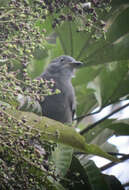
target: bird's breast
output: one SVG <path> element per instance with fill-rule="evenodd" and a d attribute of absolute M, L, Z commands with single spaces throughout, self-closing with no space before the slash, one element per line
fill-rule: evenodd
<path fill-rule="evenodd" d="M 46 116 L 55 120 L 59 121 L 63 123 L 71 123 L 72 121 L 72 112 L 71 103 L 74 103 L 74 90 L 71 83 L 67 82 L 66 83 L 62 82 L 64 83 L 56 83 L 56 88 L 60 90 L 61 92 L 58 94 L 47 96 L 43 102 L 42 103 L 42 110 L 43 116 Z"/>

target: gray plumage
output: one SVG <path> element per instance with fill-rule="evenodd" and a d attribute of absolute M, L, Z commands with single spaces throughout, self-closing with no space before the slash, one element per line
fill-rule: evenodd
<path fill-rule="evenodd" d="M 74 89 L 72 85 L 71 80 L 74 74 L 75 69 L 79 67 L 82 63 L 69 56 L 67 56 L 63 55 L 53 60 L 48 66 L 45 71 L 39 78 L 42 78 L 48 80 L 52 79 L 55 81 L 55 85 L 54 88 L 59 89 L 61 92 L 59 94 L 47 96 L 43 102 L 41 102 L 43 116 L 46 116 L 55 120 L 59 121 L 63 123 L 71 123 L 73 118 L 74 113 L 76 108 L 76 104 L 75 95 Z"/>

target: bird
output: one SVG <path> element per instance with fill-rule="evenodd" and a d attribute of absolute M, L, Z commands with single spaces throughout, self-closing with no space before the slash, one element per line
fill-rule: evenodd
<path fill-rule="evenodd" d="M 47 80 L 48 81 L 52 79 L 53 80 L 55 84 L 53 88 L 54 89 L 59 89 L 61 93 L 46 96 L 45 98 L 40 104 L 42 108 L 42 115 L 50 118 L 63 123 L 72 123 L 76 108 L 76 103 L 75 92 L 71 81 L 74 76 L 75 72 L 76 69 L 81 67 L 83 64 L 82 62 L 78 61 L 76 61 L 73 57 L 66 55 L 62 55 L 52 60 L 45 70 L 38 78 L 39 79 Z"/>

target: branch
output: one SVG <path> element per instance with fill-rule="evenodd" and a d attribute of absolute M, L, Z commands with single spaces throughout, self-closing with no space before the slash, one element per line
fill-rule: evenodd
<path fill-rule="evenodd" d="M 26 18 L 24 19 L 14 19 L 6 20 L 2 20 L 0 22 L 1 23 L 6 23 L 15 22 L 13 21 L 18 22 L 23 22 L 27 20 L 28 21 L 32 21 L 32 22 L 37 20 L 37 18 L 30 19 Z M 5 15 L 2 15 L 3 18 Z M 42 21 L 41 18 L 40 21 Z M 11 11 L 10 10 L 10 12 L 11 12 Z M 1 17 L 0 18 L 1 19 Z"/>
<path fill-rule="evenodd" d="M 115 163 L 111 162 L 111 163 L 105 165 L 100 168 L 101 171 L 103 171 L 112 167 L 116 165 L 117 164 L 119 163 Z M 129 154 L 125 154 L 122 158 L 118 159 L 121 161 L 120 163 L 124 161 L 129 159 Z"/>
<path fill-rule="evenodd" d="M 85 142 L 85 138 L 75 131 L 76 130 L 72 127 L 67 126 L 57 121 L 55 121 L 46 117 L 41 117 L 33 113 L 27 112 L 22 112 L 17 110 L 9 109 L 5 111 L 1 109 L 1 113 L 7 116 L 11 122 L 16 121 L 16 122 L 20 122 L 20 130 L 21 128 L 23 134 L 29 132 L 29 134 L 38 135 L 39 139 L 45 141 L 43 140 L 52 141 L 58 143 L 64 144 L 72 147 L 88 154 L 90 154 L 100 156 L 108 159 L 114 162 L 119 162 L 119 159 L 105 152 L 100 148 L 96 145 L 92 144 L 93 145 L 88 144 Z M 18 127 L 14 122 L 14 125 L 11 125 L 11 129 L 16 130 L 16 133 L 19 129 L 19 125 Z M 3 128 L 0 128 L 0 132 L 2 129 Z M 9 111 L 8 112 L 8 113 L 5 112 Z M 2 118 L 4 117 L 3 115 Z"/>
<path fill-rule="evenodd" d="M 20 43 L 18 42 L 25 43 L 32 43 L 37 41 L 37 39 L 36 39 L 32 41 L 32 39 L 30 40 L 25 40 L 19 39 L 19 40 L 5 41 L 1 40 L 3 41 L 0 41 L 0 43 L 6 44 L 7 43 Z"/>
<path fill-rule="evenodd" d="M 115 156 L 125 156 L 126 154 L 114 152 L 109 152 L 107 153 Z"/>
<path fill-rule="evenodd" d="M 102 110 L 102 108 L 94 112 L 83 115 L 79 117 L 74 118 L 73 120 L 75 120 L 79 121 L 84 118 L 88 116 L 94 115 L 98 113 Z"/>
<path fill-rule="evenodd" d="M 89 131 L 90 130 L 94 128 L 99 124 L 103 122 L 103 121 L 107 119 L 121 110 L 129 106 L 129 103 L 128 103 L 124 105 L 110 113 L 106 116 L 92 124 L 86 128 L 81 131 L 80 134 L 82 135 Z"/>
<path fill-rule="evenodd" d="M 126 183 L 121 186 L 125 187 L 128 187 L 129 186 L 129 182 Z"/>

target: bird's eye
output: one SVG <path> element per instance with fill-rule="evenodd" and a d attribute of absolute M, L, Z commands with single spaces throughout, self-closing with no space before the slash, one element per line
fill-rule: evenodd
<path fill-rule="evenodd" d="M 60 61 L 63 62 L 64 60 L 64 58 L 61 58 Z"/>

